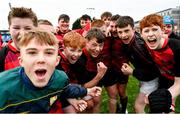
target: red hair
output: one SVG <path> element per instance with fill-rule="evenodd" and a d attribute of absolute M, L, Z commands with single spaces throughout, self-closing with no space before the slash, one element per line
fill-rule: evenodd
<path fill-rule="evenodd" d="M 143 28 L 153 26 L 153 25 L 160 26 L 161 29 L 163 29 L 163 17 L 157 14 L 152 14 L 145 16 L 140 22 L 140 32 L 141 30 L 141 33 Z"/>

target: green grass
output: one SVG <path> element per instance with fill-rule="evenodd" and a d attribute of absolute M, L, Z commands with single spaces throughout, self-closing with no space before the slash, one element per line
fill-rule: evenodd
<path fill-rule="evenodd" d="M 128 112 L 130 113 L 134 113 L 134 112 L 133 108 L 135 99 L 137 94 L 139 91 L 139 86 L 138 82 L 134 77 L 130 76 L 127 89 L 128 101 Z M 101 113 L 108 113 L 108 97 L 105 90 L 103 88 L 102 98 L 101 109 Z M 176 113 L 180 113 L 180 96 L 179 96 L 176 101 Z"/>

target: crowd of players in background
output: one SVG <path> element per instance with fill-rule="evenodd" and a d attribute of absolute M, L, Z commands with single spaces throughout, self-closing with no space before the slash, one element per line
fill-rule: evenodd
<path fill-rule="evenodd" d="M 117 14 L 113 14 L 110 12 L 103 12 L 100 19 L 92 19 L 88 14 L 83 15 L 74 22 L 70 30 L 70 17 L 66 14 L 61 14 L 58 19 L 58 26 L 55 28 L 49 20 L 43 19 L 38 19 L 35 13 L 30 9 L 22 7 L 12 7 L 12 8 L 8 15 L 9 31 L 11 38 L 6 42 L 1 35 L 0 38 L 1 41 L 0 46 L 0 73 L 0 84 L 3 84 L 3 77 L 19 66 L 26 68 L 21 57 L 27 54 L 36 55 L 41 52 L 35 51 L 46 45 L 52 45 L 45 41 L 33 40 L 35 42 L 40 42 L 37 47 L 37 49 L 30 49 L 30 51 L 23 55 L 22 50 L 32 42 L 22 41 L 24 33 L 25 34 L 30 37 L 29 34 L 33 34 L 32 30 L 35 30 L 36 37 L 44 37 L 42 36 L 38 36 L 39 33 L 35 29 L 42 30 L 54 35 L 58 41 L 58 56 L 60 56 L 58 63 L 54 63 L 54 67 L 59 70 L 63 71 L 67 74 L 70 84 L 79 84 L 84 88 L 101 91 L 100 87 L 104 87 L 107 92 L 109 113 L 127 113 L 128 93 L 126 91 L 129 76 L 134 76 L 139 82 L 139 91 L 134 104 L 134 109 L 135 113 L 144 113 L 145 106 L 149 104 L 150 111 L 153 113 L 158 112 L 169 112 L 174 113 L 176 97 L 180 94 L 180 41 L 179 42 L 180 37 L 175 33 L 175 29 L 173 18 L 170 16 L 162 16 L 155 14 L 146 15 L 140 22 L 138 31 L 135 27 L 133 18 L 129 16 L 124 16 Z M 86 95 L 79 91 L 75 94 L 68 91 L 70 89 L 67 89 L 65 94 L 71 94 L 65 97 L 63 93 L 58 100 L 54 100 L 54 102 L 47 105 L 49 101 L 52 101 L 53 96 L 47 98 L 49 99 L 41 99 L 42 96 L 46 95 L 49 90 L 41 95 L 40 96 L 32 95 L 32 97 L 24 97 L 24 99 L 18 99 L 18 95 L 22 96 L 26 96 L 27 94 L 14 93 L 15 99 L 11 100 L 7 97 L 0 97 L 0 99 L 4 101 L 0 106 L 0 111 L 5 112 L 40 112 L 61 113 L 59 112 L 70 113 L 80 112 L 87 113 L 99 113 L 102 98 L 96 91 Z M 29 109 L 20 105 L 25 102 L 33 99 L 38 99 L 36 105 L 33 104 L 34 108 Z M 47 70 L 41 69 L 33 73 L 40 77 L 46 74 Z M 46 91 L 47 87 L 40 87 L 33 85 L 36 89 L 40 88 Z M 83 88 L 76 87 L 69 87 L 72 92 L 74 88 L 79 90 Z M 2 93 L 9 91 L 13 92 L 9 89 L 1 89 Z M 19 70 L 27 75 L 28 75 L 28 71 Z M 28 83 L 33 82 L 29 76 L 31 82 L 26 81 L 23 83 Z M 26 42 L 25 46 L 20 42 Z M 46 60 L 41 60 L 45 64 Z M 29 89 L 35 90 L 31 86 Z M 42 104 L 46 104 L 46 106 L 41 106 Z M 50 50 L 47 54 L 52 53 Z M 35 110 L 38 106 L 39 110 Z M 63 90 L 61 87 L 59 90 Z M 79 101 L 80 97 L 82 101 Z M 44 108 L 41 111 L 40 108 Z M 78 100 L 76 99 L 78 95 Z"/>

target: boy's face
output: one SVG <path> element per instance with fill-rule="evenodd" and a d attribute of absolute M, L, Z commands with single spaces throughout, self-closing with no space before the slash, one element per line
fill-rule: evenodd
<path fill-rule="evenodd" d="M 97 57 L 99 55 L 103 48 L 104 44 L 105 43 L 98 43 L 96 38 L 94 38 L 92 39 L 88 41 L 87 40 L 86 47 L 86 48 L 89 53 L 92 57 Z"/>
<path fill-rule="evenodd" d="M 82 54 L 82 49 L 80 47 L 76 48 L 69 47 L 65 47 L 64 49 L 64 53 L 66 57 L 71 64 L 74 64 L 79 58 Z"/>
<path fill-rule="evenodd" d="M 170 24 L 165 24 L 164 27 L 164 33 L 168 35 L 170 35 L 171 34 L 173 30 L 173 26 Z"/>
<path fill-rule="evenodd" d="M 107 28 L 110 24 L 110 18 L 112 17 L 103 17 L 102 19 L 105 23 L 105 24 Z"/>
<path fill-rule="evenodd" d="M 61 32 L 67 32 L 69 29 L 69 23 L 70 25 L 69 21 L 65 21 L 64 19 L 60 19 L 58 23 L 59 24 L 59 28 Z"/>
<path fill-rule="evenodd" d="M 128 26 L 127 26 L 123 28 L 121 28 L 117 27 L 117 32 L 119 37 L 122 41 L 124 44 L 129 44 L 130 42 L 133 38 L 135 31 L 129 24 Z"/>
<path fill-rule="evenodd" d="M 163 36 L 163 32 L 161 28 L 158 26 L 154 25 L 152 26 L 143 28 L 142 31 L 142 33 L 141 34 L 146 43 L 150 49 L 159 49 L 161 45 L 161 40 Z"/>
<path fill-rule="evenodd" d="M 107 37 L 107 28 L 104 24 L 103 26 L 99 28 Z"/>
<path fill-rule="evenodd" d="M 34 86 L 39 87 L 43 87 L 47 85 L 54 71 L 57 64 L 58 64 L 60 57 L 59 59 L 58 52 L 58 47 L 56 46 L 52 46 L 43 44 L 41 45 L 34 39 L 32 39 L 27 46 L 22 46 L 20 50 L 21 56 L 20 54 L 19 61 L 21 66 L 24 67 L 26 75 L 27 75 L 33 84 Z"/>
<path fill-rule="evenodd" d="M 110 21 L 110 23 L 108 29 L 111 34 L 116 37 L 117 35 L 117 30 L 115 21 Z"/>
<path fill-rule="evenodd" d="M 80 24 L 83 29 L 86 25 L 87 24 L 92 22 L 89 20 L 80 20 Z"/>
<path fill-rule="evenodd" d="M 9 25 L 9 30 L 13 41 L 15 46 L 17 47 L 15 48 L 18 48 L 18 44 L 19 40 L 18 37 L 19 33 L 24 32 L 26 32 L 32 30 L 34 28 L 33 21 L 29 18 L 22 18 L 14 17 L 16 18 L 12 18 L 11 21 L 11 25 Z"/>

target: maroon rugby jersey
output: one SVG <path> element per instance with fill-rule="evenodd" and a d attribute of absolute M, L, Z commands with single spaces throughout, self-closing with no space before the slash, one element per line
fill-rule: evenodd
<path fill-rule="evenodd" d="M 174 55 L 172 50 L 168 45 L 168 39 L 166 38 L 164 43 L 162 47 L 162 49 L 156 50 L 150 50 L 150 52 L 155 62 L 158 66 L 162 75 L 171 80 L 174 80 L 174 76 L 175 76 L 173 69 L 174 70 L 175 61 L 174 60 Z"/>
<path fill-rule="evenodd" d="M 111 65 L 111 38 L 110 37 L 106 37 L 106 40 L 105 38 L 103 49 L 100 53 L 98 57 L 99 61 L 103 62 L 107 67 L 110 67 Z"/>
<path fill-rule="evenodd" d="M 5 59 L 5 65 L 4 69 L 7 70 L 20 66 L 18 58 L 20 56 L 20 52 L 14 47 L 11 45 L 11 42 L 13 41 L 9 41 L 8 44 L 9 51 L 8 52 Z"/>
<path fill-rule="evenodd" d="M 59 54 L 61 57 L 60 61 L 57 67 L 56 68 L 60 70 L 63 70 L 65 73 L 66 71 L 66 73 L 68 76 L 70 80 L 70 83 L 74 83 L 77 84 L 78 83 L 77 78 L 74 72 L 73 71 L 74 67 L 73 69 L 73 66 L 68 60 L 65 56 L 60 50 L 59 53 Z"/>
<path fill-rule="evenodd" d="M 112 45 L 111 43 L 112 49 L 111 53 L 112 55 L 112 66 L 116 71 L 120 71 L 121 73 L 121 68 L 123 63 L 128 63 L 128 59 L 126 57 L 125 59 L 125 54 L 123 53 L 122 48 L 123 43 L 122 40 L 117 37 L 113 37 L 111 38 L 112 40 Z"/>

